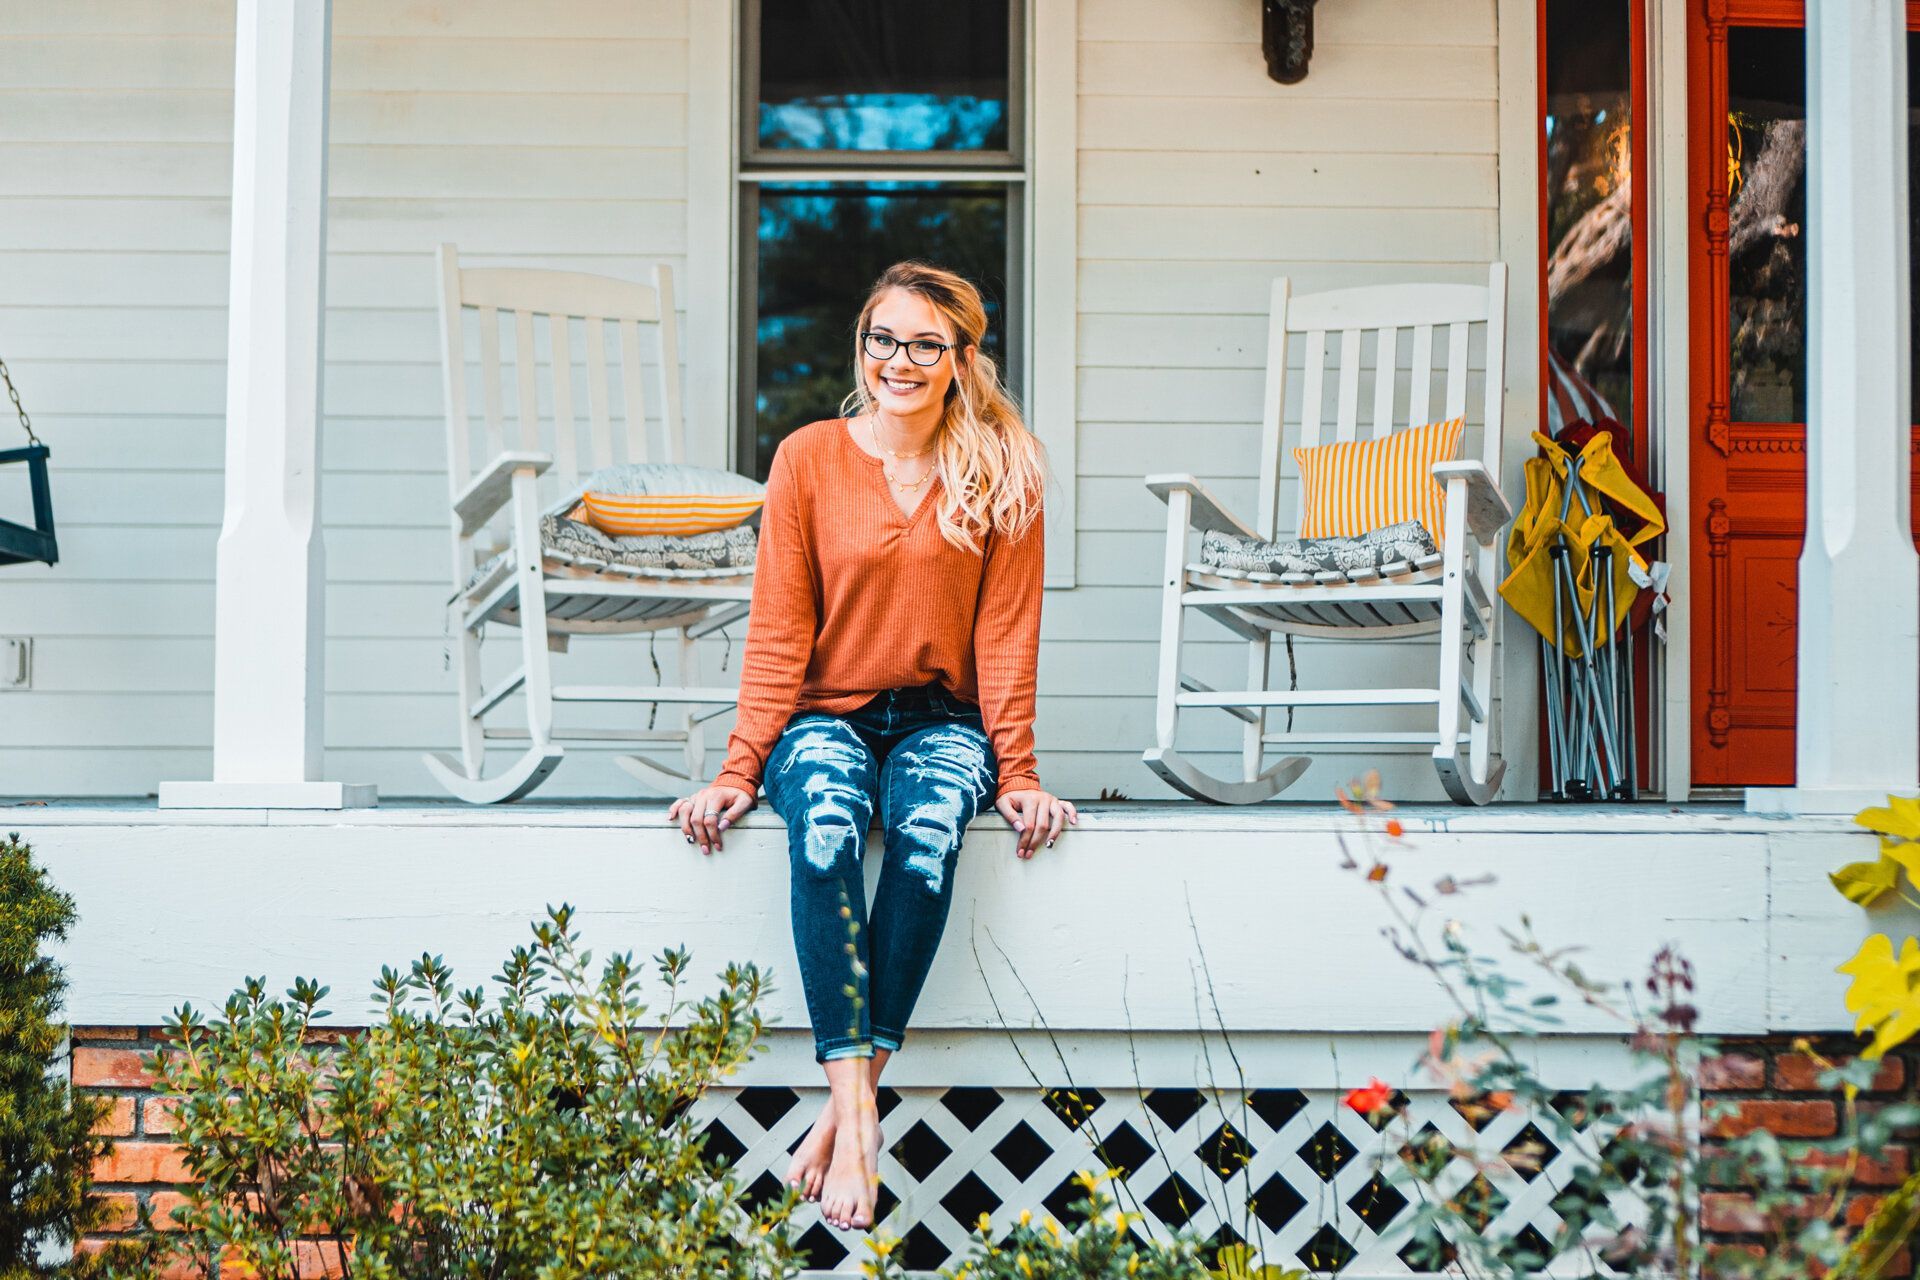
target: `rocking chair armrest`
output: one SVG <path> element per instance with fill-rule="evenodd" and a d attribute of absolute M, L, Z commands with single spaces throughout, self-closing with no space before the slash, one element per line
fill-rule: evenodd
<path fill-rule="evenodd" d="M 1203 532 L 1219 531 L 1256 541 L 1260 540 L 1257 534 L 1234 515 L 1190 473 L 1162 473 L 1145 477 L 1146 487 L 1165 503 L 1172 492 L 1181 491 L 1188 493 L 1192 498 L 1189 520 L 1191 527 Z"/>
<path fill-rule="evenodd" d="M 1435 464 L 1432 471 L 1434 479 L 1445 488 L 1458 481 L 1467 484 L 1467 523 L 1475 538 L 1484 545 L 1491 545 L 1505 525 L 1513 519 L 1514 511 L 1483 462 L 1476 460 L 1442 462 Z"/>
<path fill-rule="evenodd" d="M 463 536 L 479 531 L 506 503 L 511 493 L 512 477 L 520 470 L 530 470 L 536 477 L 552 467 L 553 457 L 542 452 L 509 450 L 501 453 L 453 499 L 453 510 Z"/>

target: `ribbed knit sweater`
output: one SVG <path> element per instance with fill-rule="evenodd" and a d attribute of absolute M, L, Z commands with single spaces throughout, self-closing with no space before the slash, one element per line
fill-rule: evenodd
<path fill-rule="evenodd" d="M 724 767 L 714 782 L 753 793 L 780 732 L 796 711 L 849 712 L 887 689 L 939 682 L 948 692 L 978 704 L 999 768 L 998 794 L 1039 787 L 1033 743 L 1037 657 L 1043 588 L 1043 524 L 1039 518 L 1015 541 L 990 530 L 977 553 L 957 548 L 940 535 L 937 515 L 941 480 L 934 476 L 910 517 L 901 511 L 890 491 L 882 460 L 855 443 L 843 418 L 810 423 L 780 443 L 770 470 L 761 521 L 749 626 L 741 670 L 738 712 Z"/>

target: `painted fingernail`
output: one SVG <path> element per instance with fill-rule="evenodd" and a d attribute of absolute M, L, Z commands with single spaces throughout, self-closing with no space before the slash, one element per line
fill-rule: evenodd
<path fill-rule="evenodd" d="M 1046 842 L 1046 847 L 1051 848 L 1055 842 L 1053 838 L 1049 838 Z"/>
<path fill-rule="evenodd" d="M 687 844 L 691 845 L 695 843 L 694 839 L 690 836 L 686 836 L 685 839 Z"/>
<path fill-rule="evenodd" d="M 722 819 L 718 824 L 720 829 L 723 830 L 727 829 L 730 825 L 730 820 L 726 819 Z"/>

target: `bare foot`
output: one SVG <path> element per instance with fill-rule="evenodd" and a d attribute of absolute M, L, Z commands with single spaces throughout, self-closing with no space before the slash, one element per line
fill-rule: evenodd
<path fill-rule="evenodd" d="M 831 1161 L 837 1124 L 833 1101 L 830 1096 L 824 1104 L 820 1115 L 793 1155 L 785 1181 L 798 1190 L 803 1201 L 818 1201 Z"/>
<path fill-rule="evenodd" d="M 837 1228 L 866 1230 L 873 1226 L 874 1184 L 866 1165 L 866 1150 L 859 1134 L 842 1127 L 836 1131 L 832 1160 L 825 1179 L 821 1199 L 821 1214 L 824 1219 Z"/>

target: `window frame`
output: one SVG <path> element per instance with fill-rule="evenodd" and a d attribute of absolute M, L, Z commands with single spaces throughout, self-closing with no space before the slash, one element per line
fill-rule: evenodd
<path fill-rule="evenodd" d="M 1028 148 L 1027 72 L 1030 36 L 1026 16 L 1028 0 L 1008 0 L 1008 148 L 996 150 L 954 151 L 881 151 L 834 149 L 762 148 L 758 140 L 761 14 L 766 0 L 742 0 L 739 96 L 736 113 L 740 128 L 736 146 L 742 170 L 892 167 L 1016 171 L 1024 173 Z"/>
<path fill-rule="evenodd" d="M 1029 336 L 1030 223 L 1033 216 L 1028 190 L 1031 155 L 1026 87 L 1034 37 L 1028 22 L 1029 0 L 1009 0 L 1009 149 L 1004 151 L 934 152 L 764 149 L 756 146 L 759 91 L 759 21 L 764 0 L 741 0 L 738 60 L 740 79 L 735 103 L 736 133 L 734 258 L 737 269 L 732 450 L 736 469 L 748 475 L 757 464 L 758 314 L 760 193 L 762 186 L 816 182 L 849 185 L 894 182 L 956 187 L 992 185 L 1006 188 L 1008 241 L 1004 269 L 1006 288 L 1002 301 L 1004 380 L 1023 407 L 1030 402 L 1031 346 Z"/>

